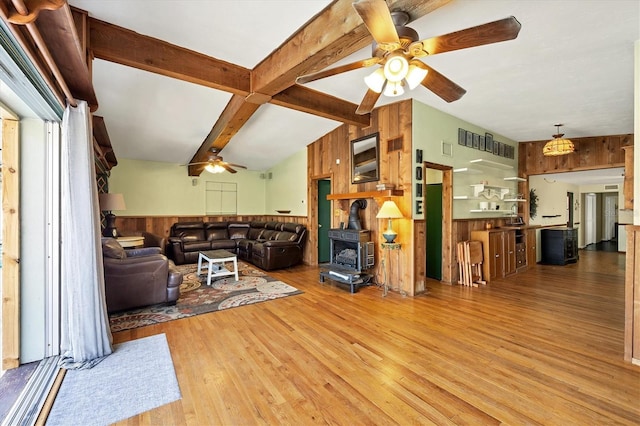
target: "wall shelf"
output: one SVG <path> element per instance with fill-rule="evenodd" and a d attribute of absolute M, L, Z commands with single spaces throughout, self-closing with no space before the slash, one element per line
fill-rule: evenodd
<path fill-rule="evenodd" d="M 474 184 L 470 186 L 473 188 L 473 196 L 476 197 L 482 196 L 488 199 L 494 197 L 496 197 L 503 201 L 505 195 L 509 192 L 509 188 L 504 187 L 494 186 L 483 184 Z"/>
<path fill-rule="evenodd" d="M 500 163 L 494 161 L 483 159 L 477 159 L 468 161 L 472 164 L 483 166 L 498 168 L 504 169 L 507 170 L 513 170 L 514 167 L 511 165 Z"/>
<path fill-rule="evenodd" d="M 482 174 L 485 172 L 481 170 L 469 167 L 463 167 L 465 168 L 461 168 L 453 169 L 453 173 L 457 173 L 474 174 Z"/>
<path fill-rule="evenodd" d="M 399 189 L 392 190 L 370 191 L 363 192 L 359 192 L 338 194 L 330 194 L 326 196 L 327 200 L 347 200 L 351 199 L 372 198 L 394 197 L 398 197 L 403 196 L 404 191 Z"/>
<path fill-rule="evenodd" d="M 526 202 L 526 200 L 524 199 L 517 198 L 515 199 L 505 199 L 502 201 L 509 202 Z"/>

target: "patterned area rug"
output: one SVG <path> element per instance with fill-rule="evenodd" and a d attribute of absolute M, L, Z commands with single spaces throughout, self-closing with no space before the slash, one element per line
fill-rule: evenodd
<path fill-rule="evenodd" d="M 183 280 L 180 297 L 175 305 L 171 306 L 164 304 L 150 306 L 122 312 L 115 313 L 110 315 L 110 327 L 112 332 L 120 331 L 226 309 L 265 301 L 303 293 L 294 287 L 270 277 L 261 270 L 238 260 L 239 278 L 237 282 L 233 276 L 212 280 L 211 286 L 206 286 L 206 273 L 198 277 L 196 273 L 197 264 L 176 266 L 183 274 Z"/>

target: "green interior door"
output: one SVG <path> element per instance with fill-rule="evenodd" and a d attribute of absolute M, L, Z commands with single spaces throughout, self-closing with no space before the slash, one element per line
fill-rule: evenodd
<path fill-rule="evenodd" d="M 425 195 L 425 213 L 426 235 L 426 273 L 427 277 L 439 280 L 442 280 L 442 183 L 436 184 L 428 184 L 425 186 L 426 190 Z"/>
<path fill-rule="evenodd" d="M 331 225 L 331 202 L 325 197 L 331 193 L 331 184 L 330 180 L 318 180 L 318 204 L 317 208 L 318 214 L 318 263 L 325 263 L 330 261 L 330 249 L 328 233 Z"/>

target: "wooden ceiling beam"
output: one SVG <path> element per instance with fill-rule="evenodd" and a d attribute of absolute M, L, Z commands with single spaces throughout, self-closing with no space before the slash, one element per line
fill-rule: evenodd
<path fill-rule="evenodd" d="M 370 114 L 360 115 L 356 114 L 357 105 L 332 96 L 327 95 L 295 84 L 295 79 L 300 75 L 325 68 L 370 44 L 372 39 L 362 20 L 352 7 L 353 0 L 336 0 L 316 15 L 252 70 L 251 93 L 245 102 L 252 102 L 252 98 L 257 98 L 271 103 L 361 127 L 370 125 Z M 390 10 L 405 10 L 413 20 L 423 16 L 449 2 L 451 0 L 387 0 Z M 230 138 L 228 134 L 221 136 L 222 140 L 211 139 L 211 132 L 197 152 L 192 162 L 206 161 L 204 154 L 211 148 L 226 145 Z M 250 117 L 239 111 L 237 116 L 223 114 L 213 127 L 228 128 L 230 122 L 246 122 Z M 189 175 L 198 171 L 190 167 Z M 241 127 L 231 126 L 237 132 Z M 230 103 L 225 110 L 233 109 Z"/>
<path fill-rule="evenodd" d="M 271 103 L 275 105 L 287 106 L 289 108 L 345 123 L 361 127 L 365 127 L 370 125 L 370 114 L 360 115 L 356 114 L 357 105 L 339 98 L 318 92 L 312 89 L 296 85 L 294 85 L 273 96 Z"/>
<path fill-rule="evenodd" d="M 260 106 L 259 104 L 247 102 L 244 97 L 234 95 L 231 99 L 196 153 L 189 162 L 191 163 L 207 161 L 211 152 L 211 148 L 222 150 L 226 145 Z M 193 165 L 188 167 L 189 176 L 199 176 L 202 172 L 205 165 Z"/>
<path fill-rule="evenodd" d="M 236 65 L 154 38 L 93 18 L 89 18 L 90 47 L 95 57 L 139 69 L 244 96 L 250 93 L 251 70 Z"/>
<path fill-rule="evenodd" d="M 272 96 L 294 85 L 296 77 L 309 73 L 319 71 L 371 44 L 373 40 L 362 20 L 353 7 L 353 0 L 338 0 L 333 2 L 315 16 L 253 69 L 252 90 Z M 409 13 L 411 22 L 439 8 L 452 0 L 386 0 L 390 10 L 401 10 Z"/>
<path fill-rule="evenodd" d="M 98 102 L 93 87 L 85 53 L 82 49 L 82 40 L 83 34 L 78 33 L 77 26 L 69 6 L 65 1 L 57 0 L 40 0 L 22 3 L 19 12 L 9 0 L 0 0 L 0 14 L 28 56 L 58 100 L 61 106 L 65 107 L 65 99 L 73 104 L 76 99 L 86 100 L 92 112 L 98 108 Z"/>
<path fill-rule="evenodd" d="M 86 100 L 92 112 L 98 109 L 98 101 L 93 87 L 92 80 L 86 60 L 86 53 L 83 49 L 84 43 L 77 32 L 76 24 L 69 5 L 65 3 L 59 10 L 42 12 L 36 21 L 36 25 L 46 42 L 52 57 L 69 89 L 74 98 L 78 100 Z"/>

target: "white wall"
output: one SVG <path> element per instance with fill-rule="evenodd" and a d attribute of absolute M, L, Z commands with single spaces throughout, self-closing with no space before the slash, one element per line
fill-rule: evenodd
<path fill-rule="evenodd" d="M 580 199 L 580 188 L 576 185 L 549 179 L 543 175 L 529 176 L 529 185 L 530 189 L 535 189 L 538 199 L 537 215 L 529 221 L 531 225 L 540 225 L 544 226 L 559 225 L 566 225 L 568 220 L 567 207 L 567 192 L 574 192 L 574 201 Z M 579 211 L 574 211 L 574 222 L 579 221 Z M 558 217 L 543 218 L 542 216 L 555 216 L 558 215 Z"/>
<path fill-rule="evenodd" d="M 20 209 L 21 231 L 20 271 L 21 275 L 20 325 L 21 331 L 20 364 L 42 359 L 45 355 L 45 281 L 46 255 L 45 246 L 46 222 L 45 189 L 46 177 L 46 134 L 44 121 L 37 119 L 24 119 L 20 121 L 21 178 L 21 190 Z"/>

